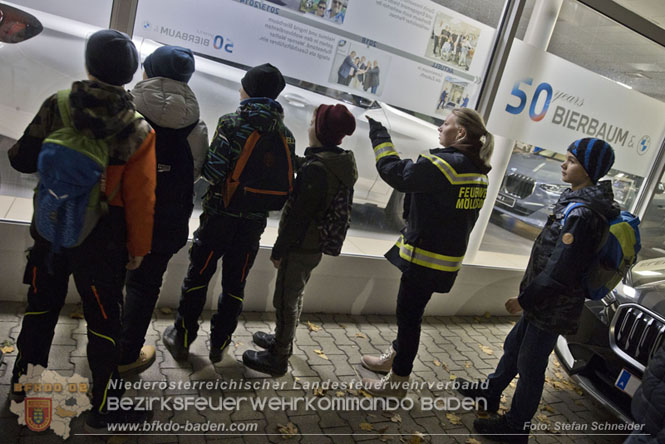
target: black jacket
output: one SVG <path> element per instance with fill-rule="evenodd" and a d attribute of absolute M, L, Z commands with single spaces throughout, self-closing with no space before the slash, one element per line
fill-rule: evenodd
<path fill-rule="evenodd" d="M 347 151 L 335 146 L 312 148 L 305 149 L 305 158 L 297 158 L 305 163 L 298 169 L 294 187 L 294 191 L 284 208 L 279 227 L 279 234 L 271 254 L 272 259 L 280 259 L 290 251 L 295 251 L 305 253 L 315 253 L 320 252 L 320 237 L 316 222 L 322 218 L 325 210 L 332 200 L 338 188 L 340 182 L 352 189 L 358 177 L 354 155 L 351 151 Z"/>
<path fill-rule="evenodd" d="M 642 384 L 634 394 L 631 405 L 631 409 L 634 419 L 639 423 L 644 424 L 644 428 L 640 432 L 652 435 L 646 442 L 655 444 L 665 442 L 665 347 L 661 347 L 650 360 L 643 376 Z"/>
<path fill-rule="evenodd" d="M 577 329 L 585 298 L 581 282 L 583 277 L 587 272 L 604 233 L 607 229 L 607 224 L 597 213 L 602 214 L 608 221 L 617 217 L 621 211 L 615 202 L 610 181 L 603 181 L 597 184 L 574 191 L 567 189 L 554 206 L 553 213 L 533 245 L 527 269 L 520 285 L 519 303 L 524 310 L 526 318 L 539 328 L 561 334 L 574 333 Z M 578 207 L 571 211 L 564 224 L 564 211 L 567 205 L 574 202 L 580 202 L 594 208 Z"/>
<path fill-rule="evenodd" d="M 370 133 L 377 163 L 377 168 L 383 180 L 398 191 L 406 193 L 405 204 L 406 227 L 402 231 L 402 235 L 393 248 L 386 253 L 386 258 L 402 271 L 424 281 L 437 292 L 447 292 L 452 287 L 466 250 L 470 233 L 475 223 L 486 196 L 488 181 L 486 174 L 489 170 L 478 157 L 479 146 L 461 145 L 430 150 L 429 154 L 421 156 L 415 161 L 400 159 L 385 128 L 372 120 L 370 127 Z"/>

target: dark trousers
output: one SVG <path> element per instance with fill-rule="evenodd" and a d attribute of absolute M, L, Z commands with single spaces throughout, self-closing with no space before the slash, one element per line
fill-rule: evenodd
<path fill-rule="evenodd" d="M 276 311 L 275 344 L 271 351 L 277 356 L 290 356 L 292 349 L 291 345 L 294 339 L 297 326 L 302 311 L 303 293 L 304 289 L 311 275 L 311 271 L 320 263 L 322 257 L 321 253 L 310 254 L 289 252 L 282 260 L 278 271 L 273 299 L 273 305 Z"/>
<path fill-rule="evenodd" d="M 173 254 L 152 252 L 143 258 L 140 268 L 128 271 L 125 284 L 126 292 L 125 301 L 122 319 L 121 354 L 119 364 L 128 364 L 137 360 L 140 354 L 156 303 L 157 303 L 165 271 Z"/>
<path fill-rule="evenodd" d="M 545 380 L 545 374 L 549 360 L 549 356 L 553 350 L 557 340 L 558 334 L 540 329 L 529 322 L 523 315 L 509 333 L 504 342 L 504 353 L 494 373 L 489 376 L 489 385 L 488 390 L 491 397 L 498 397 L 519 372 L 520 377 L 513 397 L 510 410 L 506 415 L 508 421 L 513 427 L 522 428 L 525 422 L 530 421 L 536 412 L 541 398 Z"/>
<path fill-rule="evenodd" d="M 222 348 L 227 346 L 236 327 L 242 309 L 246 279 L 258 252 L 260 237 L 266 226 L 266 219 L 256 220 L 225 215 L 214 216 L 203 213 L 200 218 L 200 226 L 195 233 L 190 254 L 190 263 L 187 274 L 182 286 L 182 291 L 175 326 L 184 339 L 187 347 L 193 342 L 197 335 L 199 319 L 206 301 L 208 285 L 217 267 L 217 261 L 222 257 L 222 292 L 218 299 L 217 311 L 211 318 L 211 348 Z"/>
<path fill-rule="evenodd" d="M 399 376 L 406 376 L 410 375 L 419 346 L 422 320 L 425 308 L 435 290 L 424 281 L 417 279 L 404 272 L 401 278 L 397 301 L 396 313 L 398 329 L 397 339 L 393 341 L 393 348 L 397 352 L 392 365 L 393 373 Z"/>
<path fill-rule="evenodd" d="M 28 364 L 47 366 L 49 353 L 60 311 L 65 302 L 69 278 L 73 274 L 77 289 L 81 297 L 88 333 L 87 356 L 92 375 L 92 409 L 101 412 L 105 411 L 107 397 L 122 394 L 107 389 L 110 379 L 117 376 L 117 366 L 119 357 L 120 319 L 124 273 L 127 256 L 124 241 L 114 241 L 107 224 L 101 221 L 80 247 L 61 250 L 60 254 L 51 254 L 51 244 L 44 239 L 38 238 L 29 253 L 23 282 L 31 286 L 28 291 L 28 305 L 17 342 L 18 356 L 13 369 L 13 380 L 16 381 L 27 372 Z"/>

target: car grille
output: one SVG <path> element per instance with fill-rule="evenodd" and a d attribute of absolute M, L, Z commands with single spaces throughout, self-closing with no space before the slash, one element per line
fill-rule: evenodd
<path fill-rule="evenodd" d="M 533 178 L 517 173 L 513 173 L 506 176 L 504 180 L 504 190 L 511 195 L 521 199 L 528 197 L 533 193 L 535 186 L 535 181 Z"/>
<path fill-rule="evenodd" d="M 610 332 L 610 343 L 615 351 L 637 368 L 643 371 L 652 355 L 658 350 L 665 340 L 665 319 L 658 315 L 636 304 L 621 304 L 618 309 L 612 321 Z"/>

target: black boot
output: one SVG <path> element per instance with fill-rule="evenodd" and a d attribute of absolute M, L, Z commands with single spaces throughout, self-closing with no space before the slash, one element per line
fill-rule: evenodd
<path fill-rule="evenodd" d="M 288 369 L 288 356 L 277 356 L 267 350 L 259 351 L 248 350 L 243 353 L 243 364 L 247 367 L 254 370 L 274 376 L 282 376 L 286 374 Z"/>
<path fill-rule="evenodd" d="M 468 398 L 482 398 L 486 400 L 486 403 L 477 403 L 477 408 L 482 411 L 485 406 L 484 410 L 490 413 L 497 413 L 500 403 L 500 395 L 490 397 L 487 390 L 481 388 L 481 381 L 472 382 L 462 378 L 457 378 L 455 381 L 457 392 Z"/>
<path fill-rule="evenodd" d="M 520 444 L 524 444 L 528 443 L 529 432 L 530 431 L 512 427 L 507 421 L 505 415 L 500 415 L 496 417 L 483 419 L 479 418 L 474 421 L 473 426 L 476 432 L 486 438 L 494 441 Z"/>
<path fill-rule="evenodd" d="M 178 331 L 174 325 L 169 325 L 165 330 L 162 338 L 165 346 L 170 353 L 176 361 L 180 361 L 187 360 L 189 351 L 188 348 L 184 344 L 184 339 Z"/>
<path fill-rule="evenodd" d="M 212 363 L 215 364 L 221 361 L 222 361 L 224 352 L 228 349 L 228 341 L 227 344 L 223 347 L 214 347 L 211 343 L 211 348 L 209 354 L 209 358 Z"/>
<path fill-rule="evenodd" d="M 254 343 L 258 346 L 264 349 L 270 349 L 272 345 L 275 341 L 275 335 L 261 331 L 258 331 L 253 334 L 252 338 Z"/>

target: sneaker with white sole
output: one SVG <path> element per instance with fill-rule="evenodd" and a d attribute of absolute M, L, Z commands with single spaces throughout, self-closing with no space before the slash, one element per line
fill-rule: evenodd
<path fill-rule="evenodd" d="M 364 367 L 374 372 L 379 373 L 386 373 L 390 372 L 396 353 L 392 345 L 382 354 L 378 357 L 369 355 L 362 355 L 361 362 Z"/>
<path fill-rule="evenodd" d="M 126 364 L 118 365 L 118 371 L 121 377 L 125 377 L 141 373 L 150 367 L 154 363 L 156 352 L 155 347 L 151 345 L 144 345 L 141 350 L 138 358 L 136 361 Z"/>

